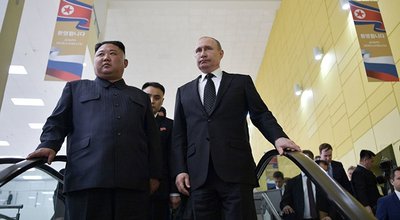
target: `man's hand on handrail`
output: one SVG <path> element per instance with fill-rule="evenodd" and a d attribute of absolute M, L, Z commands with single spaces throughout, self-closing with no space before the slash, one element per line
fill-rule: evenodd
<path fill-rule="evenodd" d="M 56 155 L 56 152 L 53 150 L 49 148 L 40 148 L 29 154 L 26 159 L 31 159 L 36 158 L 45 157 L 47 158 L 47 162 L 50 166 L 51 163 L 54 159 Z"/>

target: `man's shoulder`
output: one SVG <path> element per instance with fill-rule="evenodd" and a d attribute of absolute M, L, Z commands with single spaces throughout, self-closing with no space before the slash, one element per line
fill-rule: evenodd
<path fill-rule="evenodd" d="M 387 195 L 379 198 L 378 201 L 378 203 L 391 203 L 391 200 L 396 199 L 397 195 L 395 193 L 391 193 Z"/>
<path fill-rule="evenodd" d="M 341 167 L 343 167 L 343 164 L 339 161 L 332 160 L 331 162 L 332 166 Z"/>

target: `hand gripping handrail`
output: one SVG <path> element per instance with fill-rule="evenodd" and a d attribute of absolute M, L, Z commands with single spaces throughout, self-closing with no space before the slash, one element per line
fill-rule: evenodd
<path fill-rule="evenodd" d="M 63 183 L 63 175 L 51 167 L 45 164 L 47 162 L 47 158 L 40 158 L 28 160 L 21 158 L 0 158 L 0 164 L 11 163 L 15 163 L 0 171 L 0 187 L 4 185 L 22 173 L 34 167 L 40 169 L 54 178 L 59 182 Z M 61 155 L 54 158 L 53 162 L 61 161 L 62 162 L 66 162 L 68 157 Z"/>

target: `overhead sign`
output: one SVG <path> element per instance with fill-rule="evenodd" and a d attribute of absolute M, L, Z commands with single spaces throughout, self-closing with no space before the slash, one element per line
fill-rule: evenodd
<path fill-rule="evenodd" d="M 90 21 L 92 13 L 93 5 L 94 0 L 61 0 L 59 7 L 56 24 L 53 36 L 52 46 L 50 51 L 46 73 L 45 80 L 60 80 L 69 81 L 81 79 L 84 59 L 87 43 L 87 38 L 90 25 Z"/>
<path fill-rule="evenodd" d="M 378 5 L 378 2 L 374 1 L 364 1 L 360 2 L 354 1 L 349 1 L 351 10 L 362 54 L 367 76 L 369 81 L 399 81 L 398 74 L 388 40 L 385 28 Z"/>

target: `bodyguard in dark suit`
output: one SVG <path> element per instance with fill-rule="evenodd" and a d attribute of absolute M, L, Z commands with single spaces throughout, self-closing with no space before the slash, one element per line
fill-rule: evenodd
<path fill-rule="evenodd" d="M 400 167 L 397 167 L 392 171 L 391 176 L 391 183 L 394 187 L 394 192 L 384 197 L 378 199 L 376 216 L 378 220 L 396 220 L 400 219 Z"/>
<path fill-rule="evenodd" d="M 124 70 L 128 64 L 125 54 L 125 47 L 120 41 L 106 41 L 96 44 L 94 63 L 97 78 L 93 81 L 89 80 L 81 80 L 67 83 L 60 99 L 55 109 L 44 125 L 42 134 L 40 138 L 41 142 L 36 151 L 28 155 L 28 159 L 39 157 L 47 157 L 50 164 L 60 149 L 65 137 L 67 137 L 67 161 L 65 171 L 65 180 L 64 191 L 66 195 L 66 219 L 75 220 L 94 219 L 98 220 L 123 219 L 146 219 L 150 192 L 155 191 L 158 186 L 158 181 L 162 176 L 161 164 L 162 157 L 160 147 L 160 138 L 147 94 L 137 88 L 126 85 L 122 77 Z"/>
<path fill-rule="evenodd" d="M 176 184 L 180 192 L 190 196 L 189 202 L 193 212 L 194 219 L 227 219 L 231 220 L 242 219 L 256 219 L 253 197 L 253 188 L 258 185 L 255 173 L 255 164 L 250 147 L 247 119 L 248 114 L 253 123 L 281 154 L 285 147 L 295 151 L 300 149 L 295 143 L 288 138 L 257 92 L 249 75 L 231 74 L 222 71 L 219 65 L 224 53 L 219 42 L 215 39 L 210 37 L 201 37 L 195 50 L 197 65 L 202 74 L 194 80 L 178 88 L 176 99 L 173 138 L 173 173 L 176 178 Z"/>
<path fill-rule="evenodd" d="M 352 190 L 351 184 L 348 178 L 343 166 L 341 162 L 332 160 L 332 153 L 333 149 L 331 145 L 327 143 L 324 143 L 319 146 L 319 150 L 321 159 L 327 161 L 328 163 L 328 175 L 330 176 L 345 189 L 350 193 L 353 193 Z"/>
<path fill-rule="evenodd" d="M 375 213 L 376 209 L 377 201 L 380 196 L 377 186 L 377 181 L 375 176 L 371 169 L 373 165 L 375 154 L 368 150 L 361 150 L 360 155 L 360 164 L 357 166 L 352 175 L 352 181 L 354 192 L 355 197 L 360 203 L 366 207 L 369 212 Z"/>
<path fill-rule="evenodd" d="M 157 82 L 147 82 L 142 86 L 142 90 L 147 93 L 151 101 L 152 110 L 156 120 L 159 130 L 161 138 L 161 148 L 163 156 L 163 178 L 160 182 L 159 188 L 151 195 L 150 202 L 150 211 L 149 220 L 170 220 L 170 202 L 175 207 L 179 205 L 180 199 L 180 195 L 171 177 L 170 172 L 171 139 L 172 135 L 173 121 L 165 116 L 160 116 L 159 112 L 162 106 L 164 100 L 165 90 L 164 86 Z"/>

